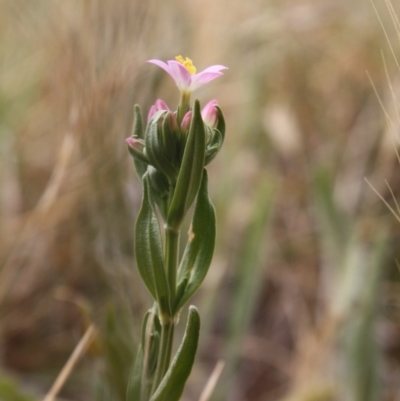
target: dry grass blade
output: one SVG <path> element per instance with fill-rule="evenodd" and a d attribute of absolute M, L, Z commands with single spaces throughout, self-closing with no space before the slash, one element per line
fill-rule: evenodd
<path fill-rule="evenodd" d="M 367 178 L 364 178 L 365 180 L 371 188 L 378 196 L 386 206 L 391 212 L 398 222 L 400 222 L 400 217 L 396 212 L 383 197 L 373 186 L 368 180 Z"/>
<path fill-rule="evenodd" d="M 375 12 L 383 31 L 385 36 L 392 55 L 399 70 L 400 70 L 400 66 L 394 50 L 388 35 L 387 31 L 383 22 L 379 14 L 373 1 L 371 0 L 371 3 L 373 7 Z"/>
<path fill-rule="evenodd" d="M 84 352 L 92 339 L 95 333 L 95 328 L 91 324 L 75 348 L 70 357 L 59 374 L 52 387 L 43 400 L 44 401 L 53 401 L 65 383 L 71 373 L 73 369 L 80 357 Z"/>
<path fill-rule="evenodd" d="M 210 398 L 224 367 L 225 363 L 223 360 L 219 360 L 216 365 L 206 385 L 203 390 L 203 391 L 199 399 L 199 401 L 208 401 Z"/>

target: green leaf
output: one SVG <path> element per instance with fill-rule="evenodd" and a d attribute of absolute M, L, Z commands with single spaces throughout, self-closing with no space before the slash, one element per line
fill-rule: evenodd
<path fill-rule="evenodd" d="M 158 220 L 155 211 L 153 202 L 150 193 L 150 185 L 147 173 L 143 179 L 143 196 L 142 205 L 137 220 L 135 230 L 135 252 L 138 269 L 141 276 L 146 286 L 153 297 L 158 303 L 162 312 L 169 312 L 169 290 L 164 267 L 163 255 L 161 237 Z"/>
<path fill-rule="evenodd" d="M 141 384 L 142 380 L 143 362 L 143 352 L 142 345 L 139 345 L 139 347 L 129 380 L 127 390 L 126 401 L 137 401 L 141 400 Z"/>
<path fill-rule="evenodd" d="M 208 181 L 207 172 L 204 168 L 202 183 L 198 195 L 192 223 L 189 233 L 189 238 L 182 260 L 179 270 L 178 279 L 179 283 L 187 281 L 186 288 L 181 298 L 177 300 L 178 302 L 175 309 L 176 313 L 188 301 L 197 290 L 205 278 L 212 260 L 214 250 L 216 233 L 216 222 L 215 211 L 208 195 Z"/>
<path fill-rule="evenodd" d="M 198 311 L 194 306 L 189 306 L 189 314 L 184 337 L 182 343 L 177 352 L 168 370 L 156 391 L 149 401 L 178 401 L 182 394 L 186 382 L 190 374 L 194 361 L 197 349 L 200 327 L 200 317 Z"/>
<path fill-rule="evenodd" d="M 149 393 L 152 385 L 152 378 L 156 369 L 161 328 L 156 309 L 154 306 L 146 314 L 143 320 L 141 338 L 141 344 L 137 353 L 136 359 L 131 372 L 127 390 L 127 396 L 126 401 L 147 401 L 149 397 Z"/>
<path fill-rule="evenodd" d="M 137 103 L 134 106 L 134 122 L 132 130 L 132 137 L 136 137 L 140 139 L 144 139 L 143 119 L 140 107 Z"/>
<path fill-rule="evenodd" d="M 132 130 L 132 136 L 140 139 L 144 139 L 143 120 L 141 110 L 139 105 L 135 104 L 134 109 L 134 122 Z M 134 160 L 134 164 L 136 172 L 140 180 L 141 180 L 147 169 L 148 164 L 145 162 L 135 157 Z"/>
<path fill-rule="evenodd" d="M 201 183 L 205 158 L 205 151 L 206 147 L 205 140 L 205 129 L 200 110 L 200 104 L 197 99 L 194 105 L 193 116 L 186 143 L 182 162 L 168 216 L 168 224 L 175 229 L 179 229 L 185 214 L 192 204 L 197 195 Z"/>

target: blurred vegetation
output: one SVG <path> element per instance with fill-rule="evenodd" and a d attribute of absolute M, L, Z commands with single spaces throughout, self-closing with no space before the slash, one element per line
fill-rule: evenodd
<path fill-rule="evenodd" d="M 303 0 L 274 1 L 174 0 L 165 2 L 130 0 L 43 1 L 6 0 L 0 1 L 0 259 L 0 317 L 1 351 L 0 398 L 6 401 L 43 399 L 88 327 L 96 327 L 94 339 L 66 378 L 58 400 L 123 400 L 140 331 L 140 323 L 150 301 L 134 267 L 133 228 L 142 195 L 124 140 L 130 134 L 134 103 L 139 103 L 145 112 L 159 96 L 174 108 L 179 96 L 170 77 L 145 63 L 148 58 L 170 59 L 179 54 L 191 57 L 199 70 L 216 63 L 230 67 L 224 76 L 195 93 L 203 104 L 216 97 L 227 120 L 227 136 L 223 151 L 209 167 L 210 195 L 217 208 L 218 230 L 216 254 L 207 279 L 193 301 L 199 308 L 202 319 L 200 350 L 183 399 L 197 401 L 216 363 L 222 358 L 226 365 L 211 400 L 216 401 L 359 401 L 398 400 L 400 396 L 400 275 L 398 271 L 400 224 L 363 178 L 396 210 L 394 198 L 400 199 L 399 164 L 396 154 L 400 121 L 398 108 L 400 47 L 396 11 L 387 1 Z"/>

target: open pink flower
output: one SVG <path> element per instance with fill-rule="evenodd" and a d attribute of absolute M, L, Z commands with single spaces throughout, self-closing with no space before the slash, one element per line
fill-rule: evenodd
<path fill-rule="evenodd" d="M 163 69 L 172 77 L 179 89 L 183 92 L 192 92 L 207 83 L 224 74 L 221 71 L 228 68 L 222 65 L 213 65 L 198 73 L 196 73 L 196 69 L 193 65 L 191 60 L 187 58 L 184 60 L 180 55 L 174 60 L 168 60 L 166 63 L 160 60 L 154 59 L 148 60 L 148 62 L 156 65 Z"/>

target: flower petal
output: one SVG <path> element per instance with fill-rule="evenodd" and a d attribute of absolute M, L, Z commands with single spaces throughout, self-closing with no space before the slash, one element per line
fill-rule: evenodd
<path fill-rule="evenodd" d="M 220 72 L 209 72 L 203 71 L 198 74 L 194 75 L 192 78 L 192 82 L 190 88 L 191 92 L 197 89 L 207 83 L 217 78 L 222 75 L 224 74 Z"/>
<path fill-rule="evenodd" d="M 190 86 L 192 81 L 192 77 L 188 70 L 180 63 L 174 60 L 170 60 L 167 62 L 169 67 L 170 73 L 179 89 L 183 90 L 188 89 L 189 89 Z"/>
<path fill-rule="evenodd" d="M 170 111 L 170 109 L 166 103 L 161 99 L 157 99 L 155 103 L 155 105 L 158 111 L 159 110 L 166 110 Z"/>
<path fill-rule="evenodd" d="M 228 67 L 221 65 L 213 65 L 200 72 L 199 74 L 207 72 L 220 72 L 222 70 L 228 69 Z"/>
<path fill-rule="evenodd" d="M 165 70 L 167 73 L 173 77 L 172 72 L 171 74 L 170 68 L 168 64 L 160 60 L 156 59 L 150 59 L 152 60 L 147 60 L 148 63 L 151 63 L 156 65 Z"/>

